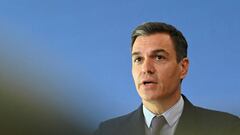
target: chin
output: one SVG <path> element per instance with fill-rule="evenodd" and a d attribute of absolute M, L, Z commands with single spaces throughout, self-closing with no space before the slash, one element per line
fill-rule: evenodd
<path fill-rule="evenodd" d="M 141 96 L 142 100 L 149 101 L 156 101 L 162 98 L 162 96 L 156 95 L 143 95 Z"/>

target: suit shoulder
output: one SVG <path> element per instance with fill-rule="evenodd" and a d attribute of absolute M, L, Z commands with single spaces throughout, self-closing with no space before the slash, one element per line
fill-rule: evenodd
<path fill-rule="evenodd" d="M 222 120 L 221 119 L 227 120 L 231 120 L 236 121 L 234 120 L 238 121 L 240 120 L 239 117 L 236 116 L 232 114 L 225 112 L 213 110 L 200 107 L 195 106 L 196 110 L 196 111 L 198 114 L 199 115 L 203 116 L 207 116 L 206 118 L 210 119 L 214 119 L 214 120 L 218 119 Z"/>
<path fill-rule="evenodd" d="M 95 132 L 94 135 L 116 135 L 125 134 L 131 131 L 132 129 L 131 130 L 132 125 L 135 125 L 135 122 L 139 120 L 139 117 L 141 113 L 141 109 L 140 108 L 132 112 L 125 115 L 124 115 L 114 118 L 107 120 L 101 123 L 100 124 L 98 128 Z"/>
<path fill-rule="evenodd" d="M 118 117 L 112 118 L 108 120 L 102 122 L 101 125 L 104 126 L 116 126 L 128 123 L 137 112 L 137 110 L 134 111 L 129 113 Z"/>
<path fill-rule="evenodd" d="M 232 114 L 224 112 L 208 109 L 201 107 L 193 105 L 184 95 L 182 95 L 184 99 L 184 109 L 186 113 L 187 111 L 187 116 L 184 117 L 193 118 L 201 122 L 215 123 L 220 122 L 220 123 L 224 123 L 224 121 L 236 123 L 239 123 L 240 119 L 240 118 Z M 190 115 L 192 116 L 189 116 Z"/>
<path fill-rule="evenodd" d="M 199 107 L 196 107 L 196 111 L 195 111 L 198 116 L 198 122 L 203 123 L 208 123 L 204 125 L 208 127 L 205 128 L 209 128 L 209 124 L 211 128 L 211 129 L 222 130 L 225 132 L 228 131 L 235 132 L 239 133 L 240 131 L 240 118 L 234 115 L 229 113 L 212 110 Z"/>

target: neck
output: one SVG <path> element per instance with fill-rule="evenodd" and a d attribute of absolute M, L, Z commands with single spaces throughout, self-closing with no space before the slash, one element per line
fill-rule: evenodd
<path fill-rule="evenodd" d="M 152 101 L 150 101 L 142 100 L 144 106 L 153 113 L 157 115 L 160 115 L 166 111 L 179 101 L 179 100 L 181 96 L 181 92 L 180 91 L 176 93 L 177 94 L 172 95 L 169 97 L 167 97 L 160 99 Z"/>

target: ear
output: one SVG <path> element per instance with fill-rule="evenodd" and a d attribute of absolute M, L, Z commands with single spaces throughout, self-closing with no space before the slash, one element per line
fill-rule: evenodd
<path fill-rule="evenodd" d="M 183 79 L 184 79 L 187 74 L 189 66 L 189 60 L 186 56 L 186 58 L 183 58 L 179 64 L 181 65 L 179 65 L 180 67 L 180 78 Z"/>

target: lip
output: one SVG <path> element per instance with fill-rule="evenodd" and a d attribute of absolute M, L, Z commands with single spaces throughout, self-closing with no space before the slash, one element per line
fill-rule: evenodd
<path fill-rule="evenodd" d="M 147 80 L 142 80 L 140 84 L 143 85 L 152 85 L 157 84 L 157 81 L 150 79 L 145 79 Z"/>
<path fill-rule="evenodd" d="M 156 88 L 158 83 L 154 81 L 149 81 L 149 83 L 145 83 L 145 81 L 143 81 L 140 83 L 140 87 L 144 90 L 152 90 Z M 148 81 L 147 80 L 147 82 L 148 82 Z"/>

